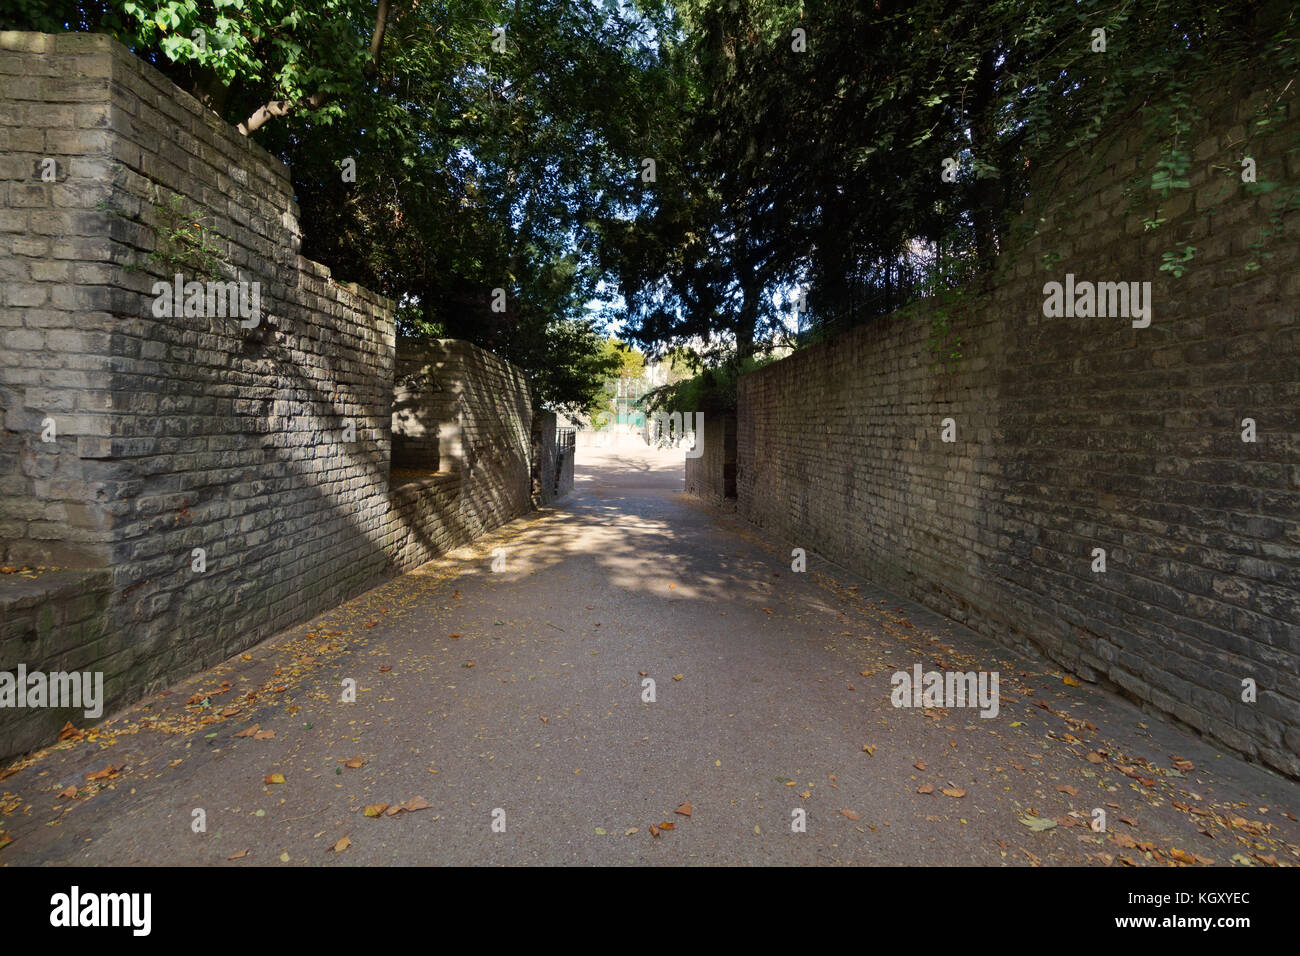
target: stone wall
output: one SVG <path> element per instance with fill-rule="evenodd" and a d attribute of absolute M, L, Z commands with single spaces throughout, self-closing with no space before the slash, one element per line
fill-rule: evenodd
<path fill-rule="evenodd" d="M 287 169 L 106 36 L 0 33 L 0 278 L 0 406 L 4 427 L 0 439 L 0 564 L 101 570 L 109 579 L 101 626 L 47 628 L 39 645 L 15 636 L 32 630 L 18 607 L 0 600 L 0 669 L 48 667 L 66 657 L 103 673 L 110 710 L 174 679 L 229 656 L 527 510 L 531 406 L 521 372 L 464 342 L 434 346 L 455 361 L 435 375 L 437 391 L 452 395 L 463 468 L 455 475 L 390 473 L 397 352 L 393 304 L 360 287 L 335 283 L 327 269 L 299 256 L 298 212 Z M 158 314 L 156 283 L 213 279 L 190 245 L 167 237 L 183 229 L 211 249 L 217 279 L 260 284 L 260 315 Z M 37 732 L 0 730 L 4 750 L 44 742 Z M 63 602 L 65 587 L 50 577 L 44 601 Z M 53 182 L 40 178 L 47 157 L 57 171 Z M 53 441 L 42 441 L 47 421 L 54 422 Z M 13 712 L 0 712 L 0 725 L 13 726 Z"/>
<path fill-rule="evenodd" d="M 696 439 L 702 443 L 699 456 L 685 458 L 685 489 L 687 493 L 722 507 L 733 507 L 736 498 L 737 418 L 733 411 L 704 412 L 703 434 Z"/>
<path fill-rule="evenodd" d="M 394 448 L 394 484 L 413 482 L 442 490 L 438 533 L 449 543 L 463 543 L 530 509 L 534 450 L 531 437 L 533 417 L 527 382 L 521 370 L 475 345 L 455 339 L 405 346 L 399 352 L 392 420 Z M 428 532 L 426 515 L 410 525 L 416 542 Z M 418 547 L 413 558 L 398 562 L 405 569 L 431 557 Z M 404 556 L 410 543 L 399 546 Z"/>
<path fill-rule="evenodd" d="M 738 512 L 786 539 L 913 597 L 987 635 L 1046 654 L 1068 672 L 1107 683 L 1227 745 L 1290 775 L 1300 775 L 1300 219 L 1288 213 L 1259 258 L 1256 248 L 1277 196 L 1253 193 L 1238 180 L 1242 155 L 1256 156 L 1261 176 L 1293 188 L 1300 180 L 1296 112 L 1267 139 L 1252 124 L 1254 102 L 1244 96 L 1214 110 L 1193 139 L 1190 183 L 1160 208 L 1167 224 L 1148 232 L 1141 208 L 1126 208 L 1124 186 L 1152 168 L 1136 120 L 1083 161 L 1076 157 L 1040 181 L 1037 201 L 1011 235 L 1038 232 L 1002 255 L 991 292 L 967 292 L 949 306 L 933 302 L 877 320 L 741 378 L 739 390 Z M 1154 306 L 1149 328 L 1135 328 L 1129 318 L 1046 318 L 1044 285 L 1072 273 L 1081 281 L 1151 281 Z M 926 340 L 946 321 L 961 341 L 962 360 L 954 371 L 937 370 Z M 1191 270 L 1179 279 L 1159 267 L 1177 239 L 1197 248 Z M 1257 703 L 1241 699 L 1247 677 L 1258 683 Z M 1241 440 L 1246 417 L 1256 422 L 1257 441 Z M 1105 549 L 1105 572 L 1093 571 L 1096 548 Z M 943 441 L 944 420 L 951 419 L 955 441 Z"/>
<path fill-rule="evenodd" d="M 112 576 L 108 570 L 65 570 L 23 573 L 17 569 L 7 572 L 0 584 L 0 670 L 12 673 L 20 662 L 44 672 L 79 673 L 95 669 L 110 641 L 107 612 L 112 596 Z M 62 726 L 69 720 L 80 726 L 86 723 L 84 707 L 25 707 L 0 712 L 0 756 L 21 752 L 35 742 L 54 740 Z"/>

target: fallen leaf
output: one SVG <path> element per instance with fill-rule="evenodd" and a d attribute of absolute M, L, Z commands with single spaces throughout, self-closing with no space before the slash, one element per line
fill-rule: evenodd
<path fill-rule="evenodd" d="M 926 765 L 922 760 L 918 760 L 913 765 L 917 770 L 923 771 L 926 769 Z"/>
<path fill-rule="evenodd" d="M 688 802 L 678 807 L 674 812 L 687 817 L 691 817 L 692 805 Z"/>
<path fill-rule="evenodd" d="M 1190 772 L 1194 770 L 1195 766 L 1193 762 L 1185 758 L 1175 755 L 1171 755 L 1171 761 L 1176 769 L 1184 773 Z"/>
<path fill-rule="evenodd" d="M 377 804 L 367 805 L 363 811 L 363 816 L 371 818 L 378 818 L 388 808 L 388 804 Z"/>
<path fill-rule="evenodd" d="M 335 854 L 340 853 L 347 849 L 352 845 L 350 840 L 347 836 L 343 836 L 338 842 L 333 845 L 332 849 Z"/>
<path fill-rule="evenodd" d="M 874 755 L 875 745 L 869 745 L 863 744 L 862 750 L 870 755 Z"/>
<path fill-rule="evenodd" d="M 351 769 L 360 769 L 366 762 L 358 755 L 344 762 L 344 766 Z"/>
<path fill-rule="evenodd" d="M 918 794 L 930 794 L 934 792 L 934 788 L 932 784 L 927 783 L 920 786 L 917 791 Z"/>
<path fill-rule="evenodd" d="M 59 798 L 76 798 L 78 791 L 76 785 L 70 785 L 56 796 Z"/>
<path fill-rule="evenodd" d="M 259 730 L 252 735 L 255 740 L 262 740 L 273 739 L 275 736 L 275 731 L 271 729 Z"/>
<path fill-rule="evenodd" d="M 283 775 L 279 773 L 271 773 L 266 776 L 264 783 L 268 785 L 279 784 L 285 784 L 286 781 Z"/>
<path fill-rule="evenodd" d="M 649 830 L 652 836 L 656 838 L 659 836 L 659 830 L 654 824 L 649 825 Z"/>
<path fill-rule="evenodd" d="M 1069 674 L 1063 676 L 1063 681 L 1066 685 L 1075 687 L 1082 686 L 1081 682 Z"/>
<path fill-rule="evenodd" d="M 227 860 L 235 860 L 240 859 L 246 856 L 249 850 L 245 849 L 238 852 L 227 857 Z"/>
<path fill-rule="evenodd" d="M 1066 793 L 1072 796 L 1077 796 L 1078 792 L 1075 787 L 1068 785 L 1059 785 L 1054 788 L 1060 792 Z"/>
<path fill-rule="evenodd" d="M 1099 764 L 1103 762 L 1103 759 L 1101 755 L 1095 752 L 1090 752 L 1084 756 L 1088 762 L 1095 764 Z"/>
<path fill-rule="evenodd" d="M 86 780 L 95 780 L 108 779 L 117 776 L 120 768 L 111 765 L 99 771 L 96 771 L 86 775 Z"/>
<path fill-rule="evenodd" d="M 81 739 L 84 735 L 83 731 L 76 728 L 68 721 L 60 731 L 57 739 L 60 741 L 71 739 L 76 740 Z"/>
<path fill-rule="evenodd" d="M 859 819 L 859 815 L 854 811 L 846 809 L 841 809 L 839 812 L 844 816 L 852 821 L 856 821 Z"/>
<path fill-rule="evenodd" d="M 961 798 L 965 796 L 966 792 L 964 789 L 958 788 L 943 788 L 941 792 L 944 794 L 954 798 Z"/>
<path fill-rule="evenodd" d="M 679 681 L 683 679 L 684 674 L 679 674 L 675 675 L 671 678 L 675 681 Z"/>
<path fill-rule="evenodd" d="M 1035 832 L 1041 832 L 1055 828 L 1058 824 L 1054 819 L 1038 817 L 1030 815 L 1027 815 L 1020 818 L 1020 822 Z"/>
<path fill-rule="evenodd" d="M 259 724 L 255 724 L 250 727 L 238 732 L 233 735 L 236 738 L 244 738 L 253 737 L 258 732 Z"/>

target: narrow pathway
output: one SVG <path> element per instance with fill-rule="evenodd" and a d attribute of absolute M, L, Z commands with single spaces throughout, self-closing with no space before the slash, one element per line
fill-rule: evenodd
<path fill-rule="evenodd" d="M 1056 668 L 1011 653 L 810 555 L 807 573 L 791 573 L 790 548 L 682 495 L 682 456 L 624 446 L 580 451 L 576 491 L 558 509 L 537 513 L 277 637 L 94 729 L 0 771 L 0 827 L 12 841 L 0 851 L 0 864 L 887 864 L 1294 865 L 1300 861 L 1300 786 L 1228 756 L 1097 688 L 1068 685 Z M 917 664 L 928 670 L 998 671 L 1001 711 L 987 720 L 976 709 L 894 708 L 890 676 Z M 356 680 L 356 703 L 339 701 L 345 678 Z M 1106 812 L 1106 833 L 1088 827 L 1097 807 Z M 791 831 L 799 809 L 806 813 L 806 832 Z M 654 681 L 655 702 L 643 702 L 646 677 Z"/>

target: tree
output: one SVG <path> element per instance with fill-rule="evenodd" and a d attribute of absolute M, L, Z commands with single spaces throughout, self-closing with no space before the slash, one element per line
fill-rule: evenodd
<path fill-rule="evenodd" d="M 1048 0 L 680 0 L 686 39 L 676 63 L 685 96 L 671 151 L 684 160 L 675 177 L 661 179 L 655 200 L 618 241 L 620 289 L 635 316 L 634 337 L 649 348 L 696 338 L 725 345 L 735 361 L 746 361 L 777 322 L 772 296 L 804 288 L 812 326 L 852 323 L 900 306 L 908 297 L 987 273 L 1008 241 L 1007 224 L 1024 202 L 1032 172 L 1074 149 L 1080 156 L 1106 127 L 1144 102 L 1152 136 L 1166 143 L 1165 178 L 1151 170 L 1153 188 L 1174 184 L 1187 152 L 1178 137 L 1196 103 L 1192 92 L 1216 81 L 1225 62 L 1255 64 L 1280 98 L 1298 63 L 1294 6 L 1279 2 L 1108 0 L 1066 3 Z M 1107 52 L 1096 51 L 1094 31 L 1106 30 Z M 940 179 L 945 165 L 956 175 Z"/>
<path fill-rule="evenodd" d="M 664 60 L 677 26 L 665 0 L 507 3 L 471 0 L 432 4 L 406 0 L 329 0 L 305 5 L 292 0 L 107 0 L 101 2 L 2 0 L 9 25 L 54 29 L 94 29 L 112 33 L 290 165 L 302 214 L 303 253 L 329 266 L 337 278 L 361 283 L 398 301 L 401 334 L 468 338 L 526 370 L 539 403 L 558 409 L 582 409 L 609 371 L 600 353 L 603 337 L 586 305 L 596 296 L 617 235 L 600 224 L 638 214 L 638 164 L 664 132 L 659 108 L 671 97 Z"/>

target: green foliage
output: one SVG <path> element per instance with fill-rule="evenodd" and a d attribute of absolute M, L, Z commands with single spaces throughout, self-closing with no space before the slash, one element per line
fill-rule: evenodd
<path fill-rule="evenodd" d="M 780 326 L 772 294 L 795 285 L 807 288 L 809 326 L 839 328 L 936 290 L 935 276 L 987 271 L 1012 239 L 1006 225 L 1022 210 L 1034 172 L 1049 172 L 1065 159 L 1086 169 L 1105 160 L 1098 145 L 1141 113 L 1158 159 L 1142 173 L 1144 202 L 1160 202 L 1189 187 L 1192 158 L 1188 136 L 1226 72 L 1240 73 L 1282 105 L 1263 122 L 1280 123 L 1300 63 L 1295 6 L 1285 0 L 1194 0 L 1173 4 L 1163 0 L 871 0 L 680 0 L 688 37 L 677 63 L 681 71 L 678 133 L 662 148 L 675 174 L 653 187 L 654 199 L 618 245 L 621 290 L 638 321 L 637 338 L 648 346 L 700 338 L 748 354 Z M 1187 247 L 1166 256 L 1172 271 L 1190 266 Z M 956 182 L 940 181 L 941 160 L 957 161 Z M 1148 231 L 1164 223 L 1158 207 L 1142 216 Z M 1106 30 L 1106 51 L 1093 52 L 1092 29 Z M 794 28 L 807 31 L 806 51 L 791 48 Z M 1281 194 L 1284 186 L 1261 184 L 1256 194 Z M 1055 177 L 1045 174 L 1036 181 L 1048 193 Z M 1060 209 L 1051 229 L 1073 214 Z"/>
<path fill-rule="evenodd" d="M 173 196 L 168 203 L 154 203 L 156 245 L 148 258 L 167 275 L 189 272 L 194 279 L 221 279 L 218 267 L 224 258 L 223 251 L 214 244 L 214 240 L 226 238 L 211 226 L 210 217 L 199 211 L 188 208 L 180 196 Z"/>
<path fill-rule="evenodd" d="M 362 0 L 105 0 L 94 5 L 75 0 L 0 0 L 0 23 L 17 28 L 93 30 L 112 34 L 232 124 L 247 123 L 259 142 L 290 165 L 302 214 L 303 253 L 330 267 L 336 278 L 363 284 L 398 301 L 401 334 L 465 337 L 525 369 L 540 404 L 560 410 L 582 410 L 600 390 L 608 374 L 600 328 L 610 315 L 589 313 L 620 235 L 607 224 L 635 217 L 643 197 L 635 175 L 641 157 L 654 155 L 677 94 L 667 62 L 678 27 L 665 0 L 512 3 L 495 0 L 448 0 L 444 3 Z M 389 10 L 378 56 L 372 55 L 381 6 Z M 355 181 L 345 182 L 339 164 L 355 160 Z M 507 293 L 504 312 L 491 308 L 496 288 Z M 494 49 L 492 30 L 505 27 L 505 49 Z"/>
<path fill-rule="evenodd" d="M 927 347 L 932 359 L 930 370 L 952 374 L 959 368 L 963 355 L 963 338 L 953 330 L 952 315 L 953 309 L 962 298 L 961 292 L 949 292 L 935 298 L 924 305 L 930 315 L 930 330 L 927 342 Z"/>
<path fill-rule="evenodd" d="M 742 360 L 732 358 L 717 366 L 700 368 L 693 376 L 669 383 L 653 390 L 643 400 L 642 406 L 646 411 L 668 413 L 723 412 L 736 410 L 738 381 L 741 376 L 770 363 L 775 359 L 769 356 L 751 356 Z"/>
<path fill-rule="evenodd" d="M 213 240 L 228 240 L 210 224 L 210 216 L 189 206 L 180 196 L 174 195 L 166 202 L 155 200 L 151 205 L 153 210 L 152 223 L 138 216 L 132 216 L 105 201 L 96 204 L 99 211 L 121 218 L 146 224 L 154 235 L 155 245 L 146 258 L 154 271 L 168 277 L 178 274 L 188 275 L 195 280 L 219 280 L 223 278 L 220 267 L 225 260 L 224 250 L 216 245 Z M 139 271 L 145 267 L 137 264 L 128 264 L 123 267 L 128 271 Z"/>

